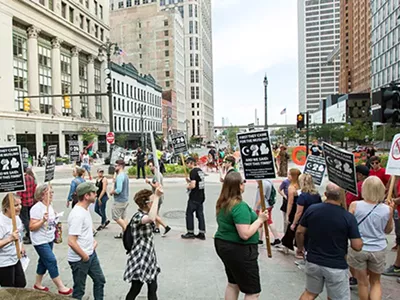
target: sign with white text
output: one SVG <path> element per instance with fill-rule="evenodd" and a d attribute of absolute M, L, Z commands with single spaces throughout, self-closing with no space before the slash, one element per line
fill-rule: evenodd
<path fill-rule="evenodd" d="M 21 147 L 17 145 L 18 146 L 10 146 L 0 147 L 0 193 L 8 193 L 18 191 L 23 191 L 26 189 L 23 168 L 23 164 L 21 152 Z"/>
<path fill-rule="evenodd" d="M 324 175 L 326 169 L 326 165 L 324 157 L 320 156 L 313 155 L 309 155 L 308 154 L 306 163 L 304 169 L 304 173 L 310 174 L 312 176 L 314 184 L 319 185 L 321 185 Z"/>
<path fill-rule="evenodd" d="M 172 143 L 175 154 L 182 154 L 188 151 L 187 146 L 185 135 L 184 133 L 178 133 L 173 135 L 172 136 Z"/>

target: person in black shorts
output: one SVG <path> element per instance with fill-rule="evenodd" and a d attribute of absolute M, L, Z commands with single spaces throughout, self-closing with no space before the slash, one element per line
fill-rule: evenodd
<path fill-rule="evenodd" d="M 184 239 L 193 239 L 197 238 L 205 241 L 205 224 L 204 211 L 203 204 L 205 200 L 205 188 L 204 173 L 196 164 L 196 160 L 190 156 L 186 161 L 187 166 L 191 169 L 189 178 L 186 178 L 187 184 L 188 182 L 187 189 L 189 192 L 189 199 L 187 204 L 186 215 L 186 225 L 187 233 L 180 236 Z M 199 234 L 197 235 L 194 234 L 194 222 L 193 213 L 196 212 L 196 216 L 198 220 L 199 226 Z"/>

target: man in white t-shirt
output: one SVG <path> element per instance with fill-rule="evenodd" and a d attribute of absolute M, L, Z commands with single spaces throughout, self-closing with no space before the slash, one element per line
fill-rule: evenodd
<path fill-rule="evenodd" d="M 95 202 L 97 188 L 93 183 L 87 182 L 83 182 L 77 187 L 76 191 L 79 201 L 71 211 L 68 218 L 68 243 L 69 247 L 68 252 L 68 261 L 71 267 L 74 284 L 72 297 L 76 299 L 82 299 L 85 293 L 85 286 L 88 273 L 93 281 L 93 292 L 95 300 L 104 300 L 104 292 L 105 278 L 96 253 L 97 242 L 93 239 L 92 219 L 88 209 L 89 205 Z"/>

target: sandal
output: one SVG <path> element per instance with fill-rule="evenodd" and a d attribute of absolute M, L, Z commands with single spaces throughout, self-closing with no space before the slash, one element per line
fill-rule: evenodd
<path fill-rule="evenodd" d="M 39 287 L 35 285 L 32 287 L 36 290 L 43 291 L 44 292 L 48 292 L 49 290 L 49 288 L 47 287 L 39 288 Z"/>

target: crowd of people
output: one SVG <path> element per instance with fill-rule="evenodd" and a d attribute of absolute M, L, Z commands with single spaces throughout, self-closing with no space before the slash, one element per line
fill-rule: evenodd
<path fill-rule="evenodd" d="M 236 167 L 236 159 L 229 155 L 223 157 L 220 179 L 222 186 L 216 205 L 215 214 L 218 228 L 213 237 L 215 250 L 226 272 L 227 284 L 224 299 L 238 299 L 240 292 L 244 293 L 246 300 L 259 299 L 261 291 L 261 282 L 258 262 L 259 246 L 265 239 L 264 222 L 274 238 L 271 244 L 286 255 L 293 251 L 297 264 L 303 266 L 306 279 L 306 288 L 300 299 L 316 299 L 325 286 L 329 299 L 350 299 L 350 285 L 358 285 L 359 299 L 382 299 L 382 290 L 380 280 L 381 275 L 400 276 L 400 231 L 398 217 L 400 210 L 400 179 L 396 180 L 393 201 L 387 203 L 386 198 L 389 179 L 377 156 L 369 157 L 370 166 L 357 166 L 356 171 L 358 195 L 346 193 L 334 183 L 328 183 L 323 196 L 319 194 L 310 174 L 302 174 L 298 168 L 287 169 L 286 177 L 276 191 L 272 180 L 262 180 L 253 199 L 243 199 L 246 182 Z M 53 250 L 59 217 L 52 205 L 53 191 L 49 184 L 38 184 L 30 169 L 25 171 L 26 190 L 14 195 L 15 212 L 17 216 L 17 231 L 12 230 L 9 194 L 3 198 L 0 219 L 0 287 L 26 287 L 26 280 L 21 262 L 17 256 L 15 240 L 21 243 L 21 256 L 25 255 L 24 244 L 32 244 L 39 257 L 37 264 L 35 282 L 33 288 L 42 291 L 50 291 L 42 282 L 43 276 L 48 272 L 60 295 L 70 295 L 76 299 L 83 299 L 88 275 L 93 281 L 93 297 L 97 300 L 103 299 L 106 280 L 96 253 L 97 242 L 94 237 L 111 223 L 106 214 L 107 201 L 113 196 L 112 219 L 120 226 L 121 232 L 114 237 L 122 240 L 127 253 L 127 261 L 123 278 L 132 285 L 126 296 L 127 300 L 136 299 L 145 283 L 147 287 L 148 299 L 157 299 L 158 277 L 160 270 L 155 249 L 154 234 L 160 233 L 160 225 L 164 231 L 162 235 L 166 236 L 171 229 L 158 214 L 164 197 L 163 177 L 152 161 L 147 162 L 154 178 L 145 180 L 150 188 L 138 191 L 133 197 L 137 210 L 128 222 L 127 217 L 130 196 L 129 181 L 123 160 L 117 160 L 111 190 L 102 169 L 98 169 L 96 183 L 85 181 L 84 176 L 89 170 L 75 167 L 66 206 L 73 206 L 68 218 L 68 258 L 73 280 L 73 289 L 64 285 L 59 273 L 56 257 Z M 206 224 L 204 215 L 205 189 L 205 173 L 190 156 L 185 162 L 191 173 L 186 177 L 188 197 L 186 212 L 186 233 L 180 237 L 186 240 L 194 239 L 206 240 Z M 385 235 L 396 229 L 396 245 L 392 248 L 398 253 L 393 265 L 385 269 L 387 241 Z M 279 194 L 282 198 L 283 238 L 273 223 L 273 210 Z M 90 212 L 91 208 L 100 216 L 100 226 L 95 230 Z M 198 233 L 195 232 L 194 215 L 198 221 Z M 315 147 L 315 155 L 320 155 L 319 148 Z M 262 185 L 264 200 L 259 196 Z"/>

